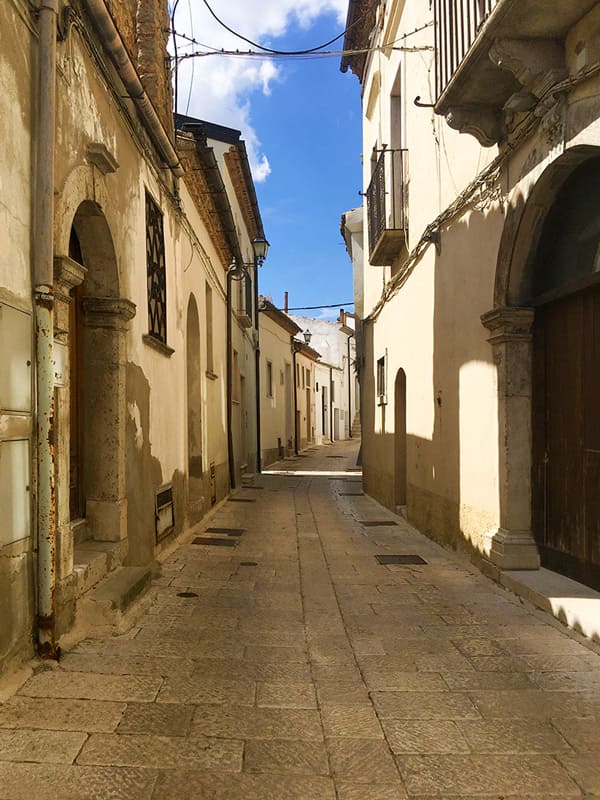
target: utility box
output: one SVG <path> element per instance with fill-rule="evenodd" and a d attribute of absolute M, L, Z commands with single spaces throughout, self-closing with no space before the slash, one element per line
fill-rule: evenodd
<path fill-rule="evenodd" d="M 32 349 L 32 320 L 29 314 L 6 304 L 0 302 L 0 410 L 6 412 L 31 413 L 32 381 L 31 369 Z"/>
<path fill-rule="evenodd" d="M 0 548 L 29 537 L 31 529 L 30 504 L 30 445 L 28 439 L 18 440 L 0 441 Z"/>

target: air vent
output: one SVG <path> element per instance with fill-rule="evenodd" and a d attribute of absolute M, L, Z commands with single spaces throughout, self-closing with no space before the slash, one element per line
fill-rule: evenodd
<path fill-rule="evenodd" d="M 164 486 L 157 490 L 155 497 L 155 529 L 156 541 L 158 542 L 172 531 L 174 527 L 174 508 L 172 484 Z"/>
<path fill-rule="evenodd" d="M 375 558 L 379 564 L 386 565 L 426 565 L 427 563 L 421 556 L 414 554 L 397 554 L 395 555 L 376 555 Z"/>
<path fill-rule="evenodd" d="M 236 540 L 232 538 L 231 539 L 212 537 L 196 537 L 192 542 L 192 544 L 197 545 L 210 546 L 231 547 L 235 547 L 237 544 Z"/>

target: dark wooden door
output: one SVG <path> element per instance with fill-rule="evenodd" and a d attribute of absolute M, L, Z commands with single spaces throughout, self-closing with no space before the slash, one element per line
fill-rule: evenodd
<path fill-rule="evenodd" d="M 83 405 L 82 398 L 83 388 L 81 376 L 83 335 L 81 306 L 83 291 L 81 286 L 77 286 L 71 292 L 69 331 L 70 398 L 70 435 L 69 439 L 70 473 L 69 485 L 70 495 L 70 518 L 73 520 L 85 517 L 85 502 L 83 494 L 83 434 L 82 413 Z M 74 229 L 72 229 L 69 246 L 69 257 L 81 264 L 83 260 L 80 244 Z"/>
<path fill-rule="evenodd" d="M 539 546 L 543 565 L 600 590 L 600 286 L 543 305 L 537 310 L 534 332 L 533 451 L 533 516 L 534 534 Z"/>

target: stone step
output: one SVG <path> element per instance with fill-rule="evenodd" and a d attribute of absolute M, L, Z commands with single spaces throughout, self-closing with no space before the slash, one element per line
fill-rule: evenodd
<path fill-rule="evenodd" d="M 91 539 L 91 533 L 86 523 L 85 518 L 75 520 L 71 524 L 71 529 L 73 536 L 73 541 L 76 546 Z"/>
<path fill-rule="evenodd" d="M 147 592 L 150 586 L 153 575 L 153 569 L 149 566 L 142 567 L 119 567 L 101 581 L 81 602 L 78 607 L 78 616 L 84 619 L 85 624 L 118 626 L 131 606 Z"/>
<path fill-rule="evenodd" d="M 121 563 L 121 545 L 117 542 L 102 542 L 91 540 L 87 540 L 74 546 L 74 569 L 76 598 L 80 598 L 88 592 Z"/>

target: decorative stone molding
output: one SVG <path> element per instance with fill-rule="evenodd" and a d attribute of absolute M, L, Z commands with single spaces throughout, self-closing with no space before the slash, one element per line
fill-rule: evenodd
<path fill-rule="evenodd" d="M 99 142 L 93 142 L 88 144 L 86 151 L 86 158 L 89 163 L 97 167 L 103 175 L 116 172 L 119 167 L 117 160 L 110 152 L 104 144 Z"/>
<path fill-rule="evenodd" d="M 170 358 L 176 350 L 165 343 L 156 338 L 156 337 L 149 334 L 143 334 L 142 339 L 145 344 L 163 355 Z"/>
<path fill-rule="evenodd" d="M 489 52 L 489 59 L 497 66 L 512 72 L 524 89 L 537 98 L 541 98 L 551 87 L 566 76 L 566 71 L 563 47 L 556 41 L 549 39 L 510 39 L 506 38 L 495 40 Z"/>
<path fill-rule="evenodd" d="M 85 325 L 90 327 L 107 328 L 123 331 L 127 330 L 129 321 L 135 317 L 136 311 L 136 305 L 127 299 L 119 298 L 109 298 L 83 297 L 82 307 L 85 315 Z"/>
<path fill-rule="evenodd" d="M 446 121 L 450 127 L 462 133 L 472 134 L 482 146 L 489 147 L 497 143 L 502 139 L 504 132 L 504 126 L 500 110 L 492 106 L 480 105 L 465 105 L 451 108 L 446 115 Z"/>

